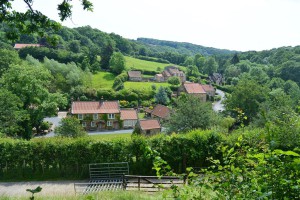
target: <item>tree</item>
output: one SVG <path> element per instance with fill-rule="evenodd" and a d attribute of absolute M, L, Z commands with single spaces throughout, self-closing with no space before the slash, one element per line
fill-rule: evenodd
<path fill-rule="evenodd" d="M 160 86 L 157 92 L 154 97 L 156 102 L 156 103 L 166 105 L 168 104 L 170 100 L 164 87 Z"/>
<path fill-rule="evenodd" d="M 280 77 L 284 80 L 291 80 L 297 82 L 299 85 L 300 81 L 300 63 L 293 61 L 288 61 L 284 63 L 283 63 L 280 69 L 279 68 Z"/>
<path fill-rule="evenodd" d="M 17 52 L 13 50 L 1 49 L 0 50 L 0 78 L 4 72 L 9 68 L 9 65 L 14 64 L 19 64 L 20 62 L 21 61 Z"/>
<path fill-rule="evenodd" d="M 181 81 L 180 81 L 179 77 L 173 76 L 174 77 L 170 77 L 168 80 L 168 83 L 175 86 L 178 85 L 180 85 Z"/>
<path fill-rule="evenodd" d="M 194 58 L 192 57 L 187 57 L 185 60 L 183 65 L 187 67 L 187 66 L 195 64 L 194 63 Z"/>
<path fill-rule="evenodd" d="M 206 60 L 205 57 L 200 54 L 196 54 L 194 58 L 194 65 L 196 65 L 199 71 L 199 72 L 203 72 L 203 70 L 205 63 Z"/>
<path fill-rule="evenodd" d="M 237 53 L 235 53 L 230 62 L 232 63 L 230 64 L 237 65 L 235 64 L 239 63 L 239 61 L 240 61 L 238 56 Z"/>
<path fill-rule="evenodd" d="M 200 101 L 198 97 L 195 97 L 191 95 L 184 95 L 186 96 L 181 96 L 176 102 L 176 109 L 175 107 L 174 112 L 171 116 L 169 121 L 167 125 L 167 132 L 169 133 L 176 132 L 180 132 L 184 133 L 191 130 L 196 129 L 206 129 L 211 127 L 214 123 L 213 123 L 216 118 L 210 103 L 204 103 Z"/>
<path fill-rule="evenodd" d="M 22 133 L 23 129 L 20 123 L 28 117 L 27 112 L 23 109 L 23 105 L 22 101 L 18 98 L 18 96 L 5 89 L 0 89 L 0 132 L 12 137 L 20 135 Z"/>
<path fill-rule="evenodd" d="M 198 68 L 194 65 L 189 65 L 187 68 L 187 76 L 189 77 L 193 77 L 197 78 L 200 74 Z"/>
<path fill-rule="evenodd" d="M 73 137 L 73 138 L 86 136 L 87 134 L 86 130 L 85 132 L 84 130 L 80 123 L 80 122 L 77 118 L 73 117 L 65 117 L 67 118 L 63 118 L 60 123 L 60 126 L 56 127 L 54 131 L 56 135 L 66 137 Z"/>
<path fill-rule="evenodd" d="M 39 11 L 34 9 L 33 5 L 34 1 L 32 0 L 23 0 L 25 4 L 26 4 L 28 8 L 26 12 L 19 12 L 14 10 L 12 6 L 12 0 L 5 0 L 1 1 L 0 10 L 0 23 L 4 22 L 7 26 L 6 34 L 7 38 L 12 39 L 10 40 L 15 40 L 19 38 L 21 34 L 31 34 L 36 33 L 40 35 L 40 36 L 44 36 L 46 31 L 49 29 L 56 31 L 62 26 L 57 22 L 53 21 Z M 61 22 L 72 16 L 72 6 L 69 0 L 63 0 L 57 7 L 58 12 Z M 93 10 L 93 5 L 90 1 L 86 0 L 80 0 L 82 4 L 84 10 L 91 11 Z"/>
<path fill-rule="evenodd" d="M 203 72 L 209 75 L 210 75 L 215 72 L 217 72 L 218 67 L 218 63 L 216 61 L 214 57 L 210 57 L 206 60 L 203 70 Z"/>
<path fill-rule="evenodd" d="M 49 71 L 42 66 L 31 66 L 25 63 L 24 62 L 22 66 L 18 65 L 11 66 L 2 77 L 0 80 L 0 84 L 6 89 L 12 93 L 18 96 L 23 103 L 22 109 L 28 113 L 29 117 L 22 121 L 21 125 L 24 129 L 24 134 L 21 136 L 26 139 L 30 139 L 33 135 L 32 134 L 32 129 L 34 128 L 38 131 L 44 117 L 49 116 L 56 114 L 58 107 L 64 107 L 67 102 L 65 98 L 61 94 L 57 93 L 50 93 L 47 88 L 51 86 L 50 81 L 52 77 Z"/>
<path fill-rule="evenodd" d="M 68 46 L 69 50 L 75 53 L 80 53 L 81 50 L 80 45 L 80 41 L 78 40 L 71 40 L 73 41 L 69 42 Z"/>
<path fill-rule="evenodd" d="M 110 43 L 108 44 L 104 47 L 102 49 L 100 56 L 101 56 L 100 67 L 103 69 L 109 69 L 109 64 L 111 57 L 112 56 L 114 51 L 113 49 L 113 45 Z"/>
<path fill-rule="evenodd" d="M 116 74 L 121 74 L 122 72 L 125 68 L 125 59 L 122 53 L 118 52 L 114 52 L 112 56 L 109 63 L 111 71 Z"/>
<path fill-rule="evenodd" d="M 244 78 L 239 81 L 237 85 L 233 88 L 233 92 L 229 95 L 225 101 L 225 106 L 227 110 L 230 110 L 234 112 L 240 111 L 246 115 L 247 119 L 246 121 L 248 122 L 252 120 L 257 114 L 259 110 L 260 104 L 266 100 L 269 89 L 267 87 L 260 84 L 254 80 L 248 80 Z"/>

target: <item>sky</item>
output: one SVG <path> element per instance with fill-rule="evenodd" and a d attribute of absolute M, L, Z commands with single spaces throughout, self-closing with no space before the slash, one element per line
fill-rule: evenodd
<path fill-rule="evenodd" d="M 94 5 L 94 12 L 83 11 L 79 0 L 72 0 L 73 12 L 72 19 L 65 20 L 62 24 L 70 28 L 84 26 L 88 25 L 92 27 L 108 33 L 115 33 L 129 39 L 135 39 L 142 37 L 172 41 L 185 42 L 216 48 L 243 51 L 254 50 L 258 51 L 281 47 L 282 46 L 295 46 L 300 45 L 300 28 L 299 24 L 300 14 L 300 0 L 146 0 L 90 0 Z M 54 20 L 59 21 L 57 6 L 63 0 L 34 0 L 32 7 Z M 26 4 L 21 0 L 15 0 L 13 5 L 16 10 L 23 11 L 26 9 Z"/>

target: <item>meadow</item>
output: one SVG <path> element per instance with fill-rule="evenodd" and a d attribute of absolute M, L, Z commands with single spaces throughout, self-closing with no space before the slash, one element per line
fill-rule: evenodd
<path fill-rule="evenodd" d="M 167 66 L 174 65 L 172 64 L 160 63 L 156 62 L 148 61 L 143 60 L 134 58 L 133 57 L 125 56 L 126 64 L 126 68 L 128 71 L 131 67 L 132 68 L 139 70 L 144 70 L 158 72 L 162 72 L 165 67 Z M 186 68 L 182 66 L 178 66 L 180 70 L 186 72 Z M 160 70 L 157 69 L 160 68 Z"/>
<path fill-rule="evenodd" d="M 109 72 L 99 72 L 95 74 L 94 73 L 92 80 L 92 87 L 96 89 L 100 89 L 108 88 L 108 89 L 112 88 L 114 82 L 115 76 L 115 75 Z"/>
<path fill-rule="evenodd" d="M 153 82 L 130 82 L 128 81 L 124 83 L 124 88 L 127 89 L 145 90 L 150 90 L 152 89 L 152 85 L 156 85 L 156 88 L 159 88 L 161 86 L 166 87 L 171 85 L 165 82 L 161 83 Z"/>
<path fill-rule="evenodd" d="M 143 70 L 159 72 L 163 70 L 165 67 L 169 65 L 170 64 L 154 62 L 142 60 L 126 56 L 125 55 L 126 65 L 126 70 L 130 70 L 128 69 L 133 68 L 139 70 Z M 160 68 L 160 70 L 157 69 Z"/>

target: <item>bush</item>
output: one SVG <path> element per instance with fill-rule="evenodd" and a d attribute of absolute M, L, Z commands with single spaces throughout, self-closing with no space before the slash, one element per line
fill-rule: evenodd
<path fill-rule="evenodd" d="M 185 135 L 174 135 L 168 136 L 164 135 L 160 135 L 153 137 L 135 137 L 130 140 L 122 139 L 116 139 L 109 141 L 104 141 L 93 140 L 87 137 L 74 139 L 68 138 L 44 138 L 28 141 L 4 138 L 0 140 L 0 165 L 4 170 L 0 170 L 0 179 L 5 180 L 12 179 L 16 180 L 25 179 L 77 179 L 84 179 L 88 178 L 88 163 L 115 162 L 129 162 L 130 170 L 131 174 L 153 175 L 152 162 L 147 156 L 147 146 L 161 153 L 161 157 L 169 163 L 175 170 L 175 172 L 184 172 L 184 166 L 192 166 L 201 167 L 209 165 L 206 158 L 210 156 L 216 157 L 216 146 L 221 142 L 221 135 L 208 131 L 193 131 Z"/>
<path fill-rule="evenodd" d="M 86 136 L 87 134 L 86 130 L 85 132 L 84 130 L 78 119 L 74 117 L 65 117 L 67 118 L 63 118 L 60 123 L 60 126 L 56 127 L 54 131 L 56 135 L 66 137 L 73 137 L 73 138 Z"/>

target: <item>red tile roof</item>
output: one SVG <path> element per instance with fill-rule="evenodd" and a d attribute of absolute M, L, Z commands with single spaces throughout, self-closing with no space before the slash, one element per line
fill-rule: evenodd
<path fill-rule="evenodd" d="M 14 48 L 17 49 L 19 49 L 27 47 L 39 47 L 42 45 L 38 44 L 15 44 Z"/>
<path fill-rule="evenodd" d="M 141 78 L 141 71 L 128 71 L 128 76 L 132 78 Z"/>
<path fill-rule="evenodd" d="M 195 94 L 206 93 L 202 86 L 198 83 L 184 83 L 184 87 L 187 92 L 187 93 L 191 94 Z"/>
<path fill-rule="evenodd" d="M 215 91 L 214 87 L 211 85 L 202 85 L 202 86 L 204 90 L 204 91 L 208 92 L 212 91 L 213 93 Z"/>
<path fill-rule="evenodd" d="M 156 116 L 160 118 L 168 118 L 170 115 L 170 109 L 166 106 L 158 104 L 159 105 L 156 105 L 151 114 Z"/>
<path fill-rule="evenodd" d="M 160 129 L 161 127 L 158 121 L 159 120 L 154 119 L 150 119 L 148 120 L 140 120 L 139 123 L 142 130 L 147 130 L 156 129 Z"/>
<path fill-rule="evenodd" d="M 108 113 L 112 113 L 110 114 L 116 113 L 120 113 L 119 104 L 119 102 L 117 101 L 106 101 L 102 102 L 94 101 L 78 101 L 72 103 L 71 113 L 74 114 L 85 114 Z"/>
<path fill-rule="evenodd" d="M 123 120 L 137 120 L 138 118 L 137 111 L 133 109 L 129 109 L 125 110 L 126 109 L 122 110 L 121 111 L 121 115 L 120 119 Z"/>

